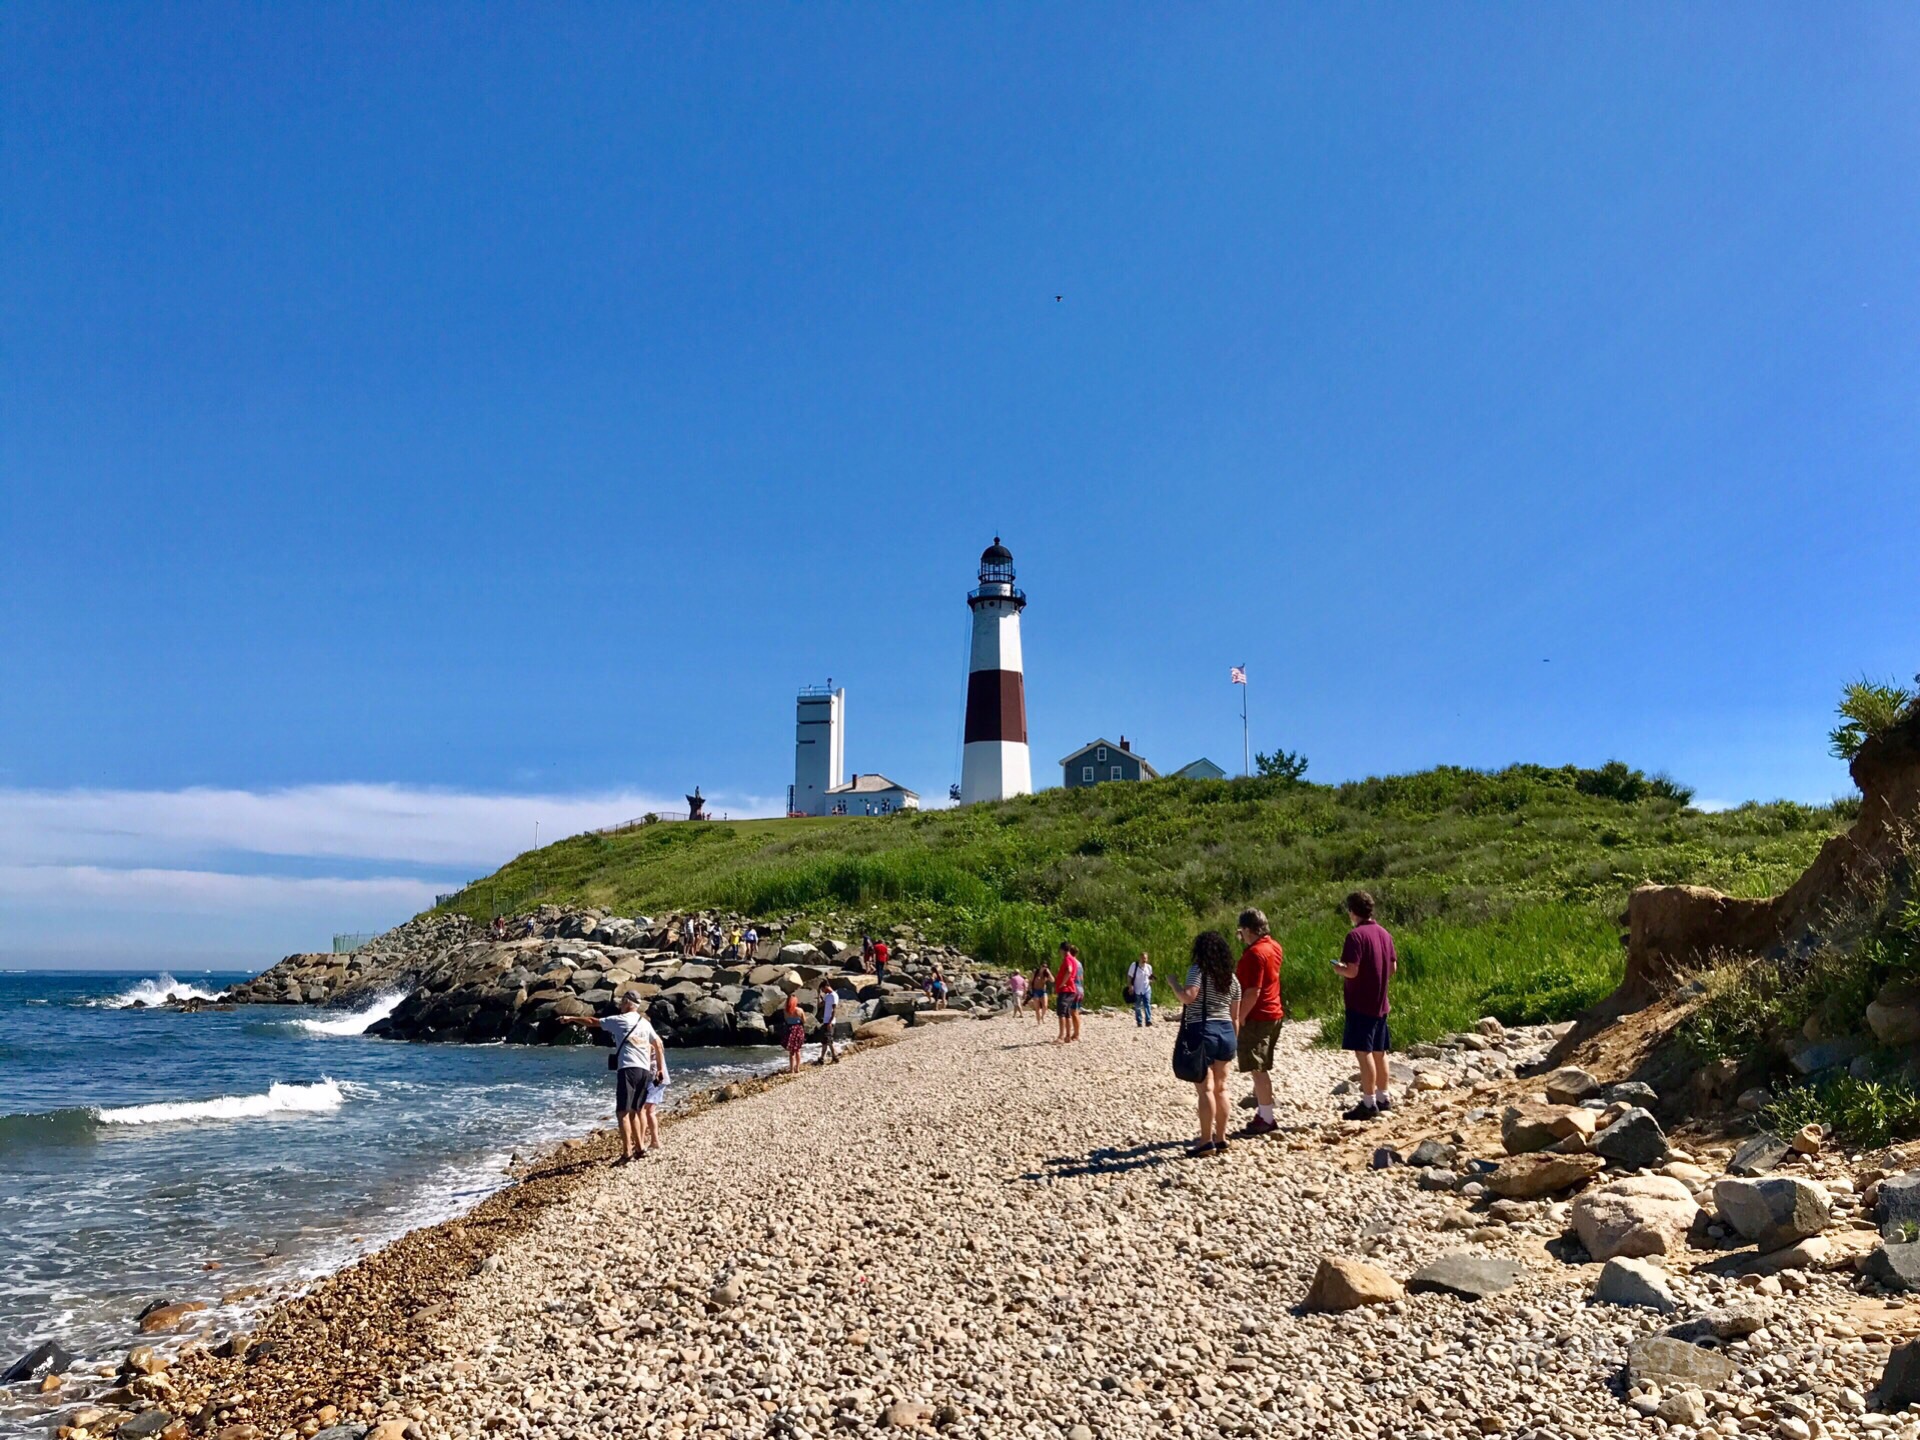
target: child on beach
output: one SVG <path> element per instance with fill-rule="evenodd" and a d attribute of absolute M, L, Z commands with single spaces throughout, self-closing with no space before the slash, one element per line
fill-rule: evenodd
<path fill-rule="evenodd" d="M 1037 1024 L 1044 1024 L 1048 1009 L 1048 1003 L 1052 982 L 1052 972 L 1043 961 L 1034 971 L 1029 984 L 1029 1003 L 1035 1010 Z"/>
<path fill-rule="evenodd" d="M 783 1012 L 785 1027 L 783 1041 L 788 1057 L 788 1075 L 800 1074 L 802 1050 L 805 1036 L 805 1024 L 796 991 L 787 996 Z"/>
<path fill-rule="evenodd" d="M 640 1121 L 646 1148 L 656 1151 L 660 1145 L 658 1121 L 659 1110 L 664 1101 L 664 1091 L 670 1079 L 667 1069 L 665 1051 L 663 1046 L 658 1055 L 659 1069 L 653 1073 L 652 1080 L 647 1089 L 641 1110 Z"/>

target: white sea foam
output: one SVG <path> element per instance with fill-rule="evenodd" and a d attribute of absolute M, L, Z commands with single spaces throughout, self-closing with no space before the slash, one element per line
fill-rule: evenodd
<path fill-rule="evenodd" d="M 186 982 L 177 981 L 169 974 L 163 973 L 153 979 L 143 980 L 119 995 L 92 1002 L 106 1008 L 127 1008 L 137 1003 L 152 1007 L 169 1001 L 194 999 L 210 1001 L 219 998 L 220 992 L 206 990 Z"/>
<path fill-rule="evenodd" d="M 100 1110 L 97 1117 L 102 1124 L 139 1125 L 173 1122 L 257 1118 L 285 1112 L 328 1112 L 339 1109 L 347 1098 L 341 1086 L 329 1077 L 308 1085 L 273 1083 L 265 1093 L 222 1097 L 199 1101 L 157 1103 Z"/>
<path fill-rule="evenodd" d="M 397 991 L 378 998 L 365 1010 L 348 1014 L 332 1019 L 303 1019 L 296 1022 L 299 1027 L 311 1033 L 334 1036 L 360 1036 L 376 1022 L 389 1016 L 406 997 L 407 991 Z"/>

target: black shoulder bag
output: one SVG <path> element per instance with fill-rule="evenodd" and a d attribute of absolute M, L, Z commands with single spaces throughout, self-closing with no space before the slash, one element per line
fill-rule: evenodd
<path fill-rule="evenodd" d="M 1207 972 L 1201 971 L 1201 992 L 1198 1004 L 1200 1019 L 1197 1023 L 1184 1018 L 1177 1032 L 1172 1055 L 1172 1068 L 1176 1078 L 1189 1083 L 1197 1083 L 1205 1077 L 1209 1063 L 1204 1044 L 1204 1031 L 1207 994 Z"/>

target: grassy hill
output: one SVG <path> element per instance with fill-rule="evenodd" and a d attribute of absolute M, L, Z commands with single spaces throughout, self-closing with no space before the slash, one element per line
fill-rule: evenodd
<path fill-rule="evenodd" d="M 1095 993 L 1117 999 L 1125 966 L 1144 947 L 1164 972 L 1179 966 L 1197 929 L 1227 928 L 1246 903 L 1265 908 L 1286 951 L 1288 1002 L 1295 1013 L 1337 1014 L 1340 990 L 1328 967 L 1345 929 L 1339 901 L 1352 888 L 1373 890 L 1404 958 L 1396 1005 L 1396 1036 L 1408 1041 L 1460 1028 L 1486 1012 L 1517 1022 L 1565 1017 L 1609 991 L 1621 973 L 1618 919 L 1630 888 L 1643 881 L 1702 883 L 1739 895 L 1765 895 L 1786 886 L 1852 815 L 1847 804 L 1817 809 L 1782 801 L 1710 815 L 1686 807 L 1684 791 L 1616 764 L 1597 770 L 1519 766 L 1492 773 L 1446 768 L 1331 787 L 1274 780 L 1164 781 L 1051 791 L 1000 804 L 881 817 L 658 824 L 611 836 L 581 835 L 524 855 L 442 906 L 480 918 L 546 901 L 598 905 L 629 914 L 716 907 L 759 917 L 805 916 L 821 933 L 857 934 L 856 916 L 878 925 L 907 920 L 995 965 L 1029 966 L 1071 937 L 1086 958 Z"/>

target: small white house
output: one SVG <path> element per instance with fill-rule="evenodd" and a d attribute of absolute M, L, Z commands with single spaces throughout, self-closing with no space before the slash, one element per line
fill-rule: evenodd
<path fill-rule="evenodd" d="M 847 784 L 834 787 L 826 792 L 827 814 L 853 816 L 890 814 L 902 810 L 918 810 L 920 802 L 916 793 L 878 773 L 855 773 Z"/>

